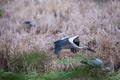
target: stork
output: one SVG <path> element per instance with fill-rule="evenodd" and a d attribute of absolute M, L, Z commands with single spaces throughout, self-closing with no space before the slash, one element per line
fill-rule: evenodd
<path fill-rule="evenodd" d="M 79 44 L 80 43 L 79 38 L 78 36 L 76 36 L 69 38 L 70 37 L 66 37 L 61 39 L 54 42 L 54 52 L 55 54 L 59 54 L 62 49 L 70 49 L 72 53 L 75 53 L 79 51 L 80 50 L 88 50 L 94 52 L 96 52 L 94 50 L 87 46 L 84 46 L 80 47 Z"/>
<path fill-rule="evenodd" d="M 97 58 L 92 58 L 94 59 L 91 59 L 87 61 L 81 61 L 81 63 L 94 67 L 100 68 L 102 71 L 110 72 L 111 71 L 110 67 L 104 67 L 103 61 L 101 59 Z"/>

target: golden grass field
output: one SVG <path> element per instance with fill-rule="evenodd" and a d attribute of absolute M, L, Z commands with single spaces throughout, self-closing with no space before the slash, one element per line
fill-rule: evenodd
<path fill-rule="evenodd" d="M 2 10 L 3 14 L 0 20 L 0 51 L 1 59 L 6 59 L 6 53 L 11 56 L 26 53 L 30 53 L 34 51 L 43 51 L 50 56 L 53 56 L 54 41 L 59 39 L 63 37 L 70 36 L 70 37 L 78 35 L 81 41 L 80 46 L 84 45 L 89 44 L 89 46 L 95 50 L 97 55 L 104 60 L 104 62 L 112 67 L 112 69 L 115 69 L 120 67 L 120 0 L 68 0 L 4 0 L 0 0 L 0 7 L 3 11 Z M 25 24 L 23 23 L 28 20 L 31 20 L 35 22 L 37 26 L 35 28 L 27 29 Z M 64 53 L 68 53 L 67 56 L 71 55 L 70 51 L 66 52 L 63 51 L 62 54 L 65 57 Z M 26 30 L 30 30 L 29 32 Z"/>

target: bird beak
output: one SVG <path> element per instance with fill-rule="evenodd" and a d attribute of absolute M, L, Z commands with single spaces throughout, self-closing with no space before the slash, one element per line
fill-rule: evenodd
<path fill-rule="evenodd" d="M 87 49 L 90 51 L 96 53 L 96 51 L 90 48 Z"/>
<path fill-rule="evenodd" d="M 78 47 L 78 49 L 84 50 L 88 50 L 92 52 L 96 53 L 96 51 L 87 46 L 83 46 L 85 47 Z"/>

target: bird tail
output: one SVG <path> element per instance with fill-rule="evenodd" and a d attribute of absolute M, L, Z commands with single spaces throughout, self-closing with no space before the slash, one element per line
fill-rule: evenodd
<path fill-rule="evenodd" d="M 82 64 L 89 64 L 85 61 L 81 61 Z"/>

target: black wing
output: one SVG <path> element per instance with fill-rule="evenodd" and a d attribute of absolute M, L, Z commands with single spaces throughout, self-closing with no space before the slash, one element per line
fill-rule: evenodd
<path fill-rule="evenodd" d="M 62 49 L 62 45 L 63 47 L 65 43 L 68 39 L 69 38 L 66 38 L 62 40 L 58 40 L 54 42 L 54 50 L 55 48 L 54 53 L 56 54 L 60 53 L 58 52 Z"/>

